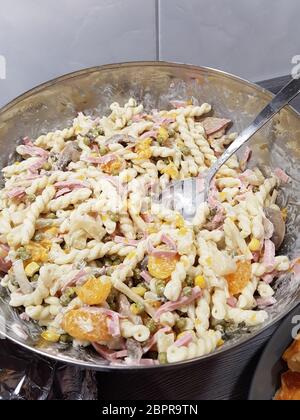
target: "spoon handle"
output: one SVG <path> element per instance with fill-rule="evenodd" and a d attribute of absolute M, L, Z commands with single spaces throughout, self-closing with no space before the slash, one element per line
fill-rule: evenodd
<path fill-rule="evenodd" d="M 209 185 L 215 175 L 226 161 L 246 143 L 248 142 L 250 138 L 272 118 L 276 114 L 295 97 L 300 93 L 300 78 L 293 78 L 276 94 L 266 107 L 262 110 L 248 127 L 242 131 L 235 141 L 228 147 L 224 153 L 215 163 L 208 172 L 207 181 Z"/>

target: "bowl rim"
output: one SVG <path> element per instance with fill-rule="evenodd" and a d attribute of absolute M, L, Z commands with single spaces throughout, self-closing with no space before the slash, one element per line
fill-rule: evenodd
<path fill-rule="evenodd" d="M 115 371 L 129 373 L 129 372 L 160 369 L 171 370 L 206 361 L 214 358 L 238 347 L 254 339 L 282 319 L 293 310 L 299 303 L 296 298 L 290 308 L 286 309 L 275 317 L 266 325 L 254 330 L 249 334 L 242 335 L 239 339 L 227 346 L 222 347 L 210 354 L 179 362 L 162 365 L 141 366 L 111 365 L 97 365 L 96 363 L 87 361 L 74 359 L 61 355 L 50 354 L 40 349 L 36 348 L 24 343 L 18 339 L 10 336 L 6 331 L 0 332 L 1 336 L 8 339 L 14 343 L 38 355 L 49 358 L 53 360 L 97 371 Z M 36 86 L 24 92 L 0 108 L 0 118 L 3 113 L 8 111 L 20 102 L 39 92 L 40 92 L 53 85 L 83 75 L 91 74 L 95 72 L 130 67 L 158 67 L 165 68 L 169 67 L 208 72 L 217 75 L 225 76 L 235 81 L 243 83 L 259 92 L 264 94 L 269 99 L 275 96 L 273 93 L 257 84 L 248 80 L 225 71 L 205 66 L 199 66 L 177 62 L 159 61 L 132 61 L 126 62 L 108 64 L 90 67 L 72 72 L 66 74 L 52 79 Z M 289 104 L 283 109 L 287 109 L 297 117 L 300 117 L 300 113 Z"/>

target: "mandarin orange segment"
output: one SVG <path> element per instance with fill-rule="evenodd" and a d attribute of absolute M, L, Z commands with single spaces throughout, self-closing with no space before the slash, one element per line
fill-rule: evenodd
<path fill-rule="evenodd" d="M 111 289 L 111 281 L 106 278 L 97 278 L 93 276 L 88 279 L 86 283 L 82 286 L 77 288 L 76 291 L 78 296 L 83 303 L 89 305 L 97 305 L 101 304 L 106 301 L 107 298 L 110 293 Z"/>
<path fill-rule="evenodd" d="M 116 159 L 101 165 L 101 170 L 102 168 L 103 172 L 110 174 L 115 175 L 119 173 L 122 167 L 123 163 L 123 162 L 119 157 Z"/>
<path fill-rule="evenodd" d="M 225 276 L 226 279 L 229 287 L 229 291 L 231 295 L 236 295 L 240 294 L 247 285 L 251 279 L 251 263 L 248 261 L 238 261 L 237 264 L 237 269 L 235 272 Z"/>
<path fill-rule="evenodd" d="M 62 326 L 65 331 L 71 336 L 76 339 L 80 340 L 93 342 L 106 341 L 110 339 L 111 337 L 108 331 L 107 322 L 107 317 L 101 312 L 96 310 L 96 308 L 92 308 L 92 310 L 88 308 L 82 308 L 78 309 L 72 310 L 65 314 L 62 322 Z"/>
<path fill-rule="evenodd" d="M 177 263 L 179 259 L 179 255 L 175 255 L 171 257 L 159 257 L 150 255 L 148 261 L 148 270 L 150 274 L 154 277 L 158 279 L 164 280 L 170 277 L 172 273 L 175 269 Z"/>

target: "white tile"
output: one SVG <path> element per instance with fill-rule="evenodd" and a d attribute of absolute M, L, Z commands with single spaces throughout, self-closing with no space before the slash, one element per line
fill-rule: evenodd
<path fill-rule="evenodd" d="M 233 73 L 252 80 L 261 80 L 290 73 L 292 67 L 291 60 L 292 56 L 300 53 L 299 45 L 300 31 L 299 19 L 300 11 L 300 0 L 177 0 L 159 0 L 160 8 L 160 59 L 214 67 Z"/>
<path fill-rule="evenodd" d="M 6 80 L 0 80 L 0 106 L 17 95 L 38 84 L 60 75 L 83 68 L 107 63 L 140 60 L 154 60 L 156 55 L 155 18 L 155 0 L 144 0 L 141 8 L 141 0 L 43 0 L 42 2 L 34 0 L 0 0 L 0 56 L 4 56 L 6 60 Z"/>

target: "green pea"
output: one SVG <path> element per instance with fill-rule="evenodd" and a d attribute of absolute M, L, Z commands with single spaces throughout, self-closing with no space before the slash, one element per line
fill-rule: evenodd
<path fill-rule="evenodd" d="M 24 261 L 25 261 L 31 258 L 31 253 L 28 251 L 27 251 L 25 247 L 22 247 L 18 248 L 18 249 L 16 253 L 17 257 Z"/>
<path fill-rule="evenodd" d="M 191 296 L 192 292 L 192 288 L 188 286 L 186 287 L 184 287 L 183 290 L 183 295 L 187 297 Z"/>
<path fill-rule="evenodd" d="M 36 200 L 36 196 L 34 194 L 30 194 L 27 196 L 29 201 L 32 202 L 34 202 Z"/>
<path fill-rule="evenodd" d="M 108 153 L 108 149 L 105 145 L 101 145 L 100 144 L 99 149 L 101 156 L 102 156 Z"/>
<path fill-rule="evenodd" d="M 158 354 L 158 360 L 160 364 L 167 364 L 168 362 L 167 358 L 167 354 L 166 352 L 162 352 Z"/>
<path fill-rule="evenodd" d="M 86 146 L 90 146 L 90 142 L 91 143 L 89 138 L 87 137 L 85 137 L 83 138 L 83 142 Z"/>
<path fill-rule="evenodd" d="M 186 285 L 190 287 L 193 287 L 194 285 L 194 279 L 190 277 L 187 277 L 186 280 Z"/>
<path fill-rule="evenodd" d="M 158 296 L 163 296 L 164 294 L 165 287 L 165 283 L 161 280 L 157 280 L 155 284 L 155 289 Z"/>
<path fill-rule="evenodd" d="M 186 319 L 184 318 L 180 318 L 176 321 L 176 325 L 175 323 L 177 329 L 180 331 L 184 330 L 184 329 L 186 326 Z"/>
<path fill-rule="evenodd" d="M 34 239 L 33 237 L 34 241 L 38 242 L 42 240 L 42 234 L 41 233 L 37 233 L 34 237 Z"/>
<path fill-rule="evenodd" d="M 50 163 L 49 162 L 45 162 L 47 163 L 44 163 L 43 168 L 44 170 L 49 171 L 52 167 Z"/>
<path fill-rule="evenodd" d="M 62 295 L 60 299 L 60 302 L 62 306 L 68 306 L 68 305 L 76 296 L 76 292 L 75 288 L 68 287 L 66 290 Z"/>
<path fill-rule="evenodd" d="M 35 282 L 37 282 L 39 278 L 39 274 L 36 274 L 32 277 L 31 277 L 30 281 Z"/>
<path fill-rule="evenodd" d="M 60 336 L 60 340 L 59 341 L 64 344 L 70 343 L 74 340 L 73 339 L 69 334 L 64 334 Z"/>
<path fill-rule="evenodd" d="M 47 216 L 48 219 L 55 219 L 56 217 L 55 213 L 49 213 Z"/>
<path fill-rule="evenodd" d="M 190 149 L 186 146 L 182 146 L 181 145 L 180 150 L 182 153 L 182 154 L 186 156 L 190 154 Z"/>
<path fill-rule="evenodd" d="M 155 333 L 157 331 L 158 325 L 153 319 L 149 319 L 146 323 L 147 324 L 145 324 L 148 329 L 149 329 L 150 333 Z"/>

